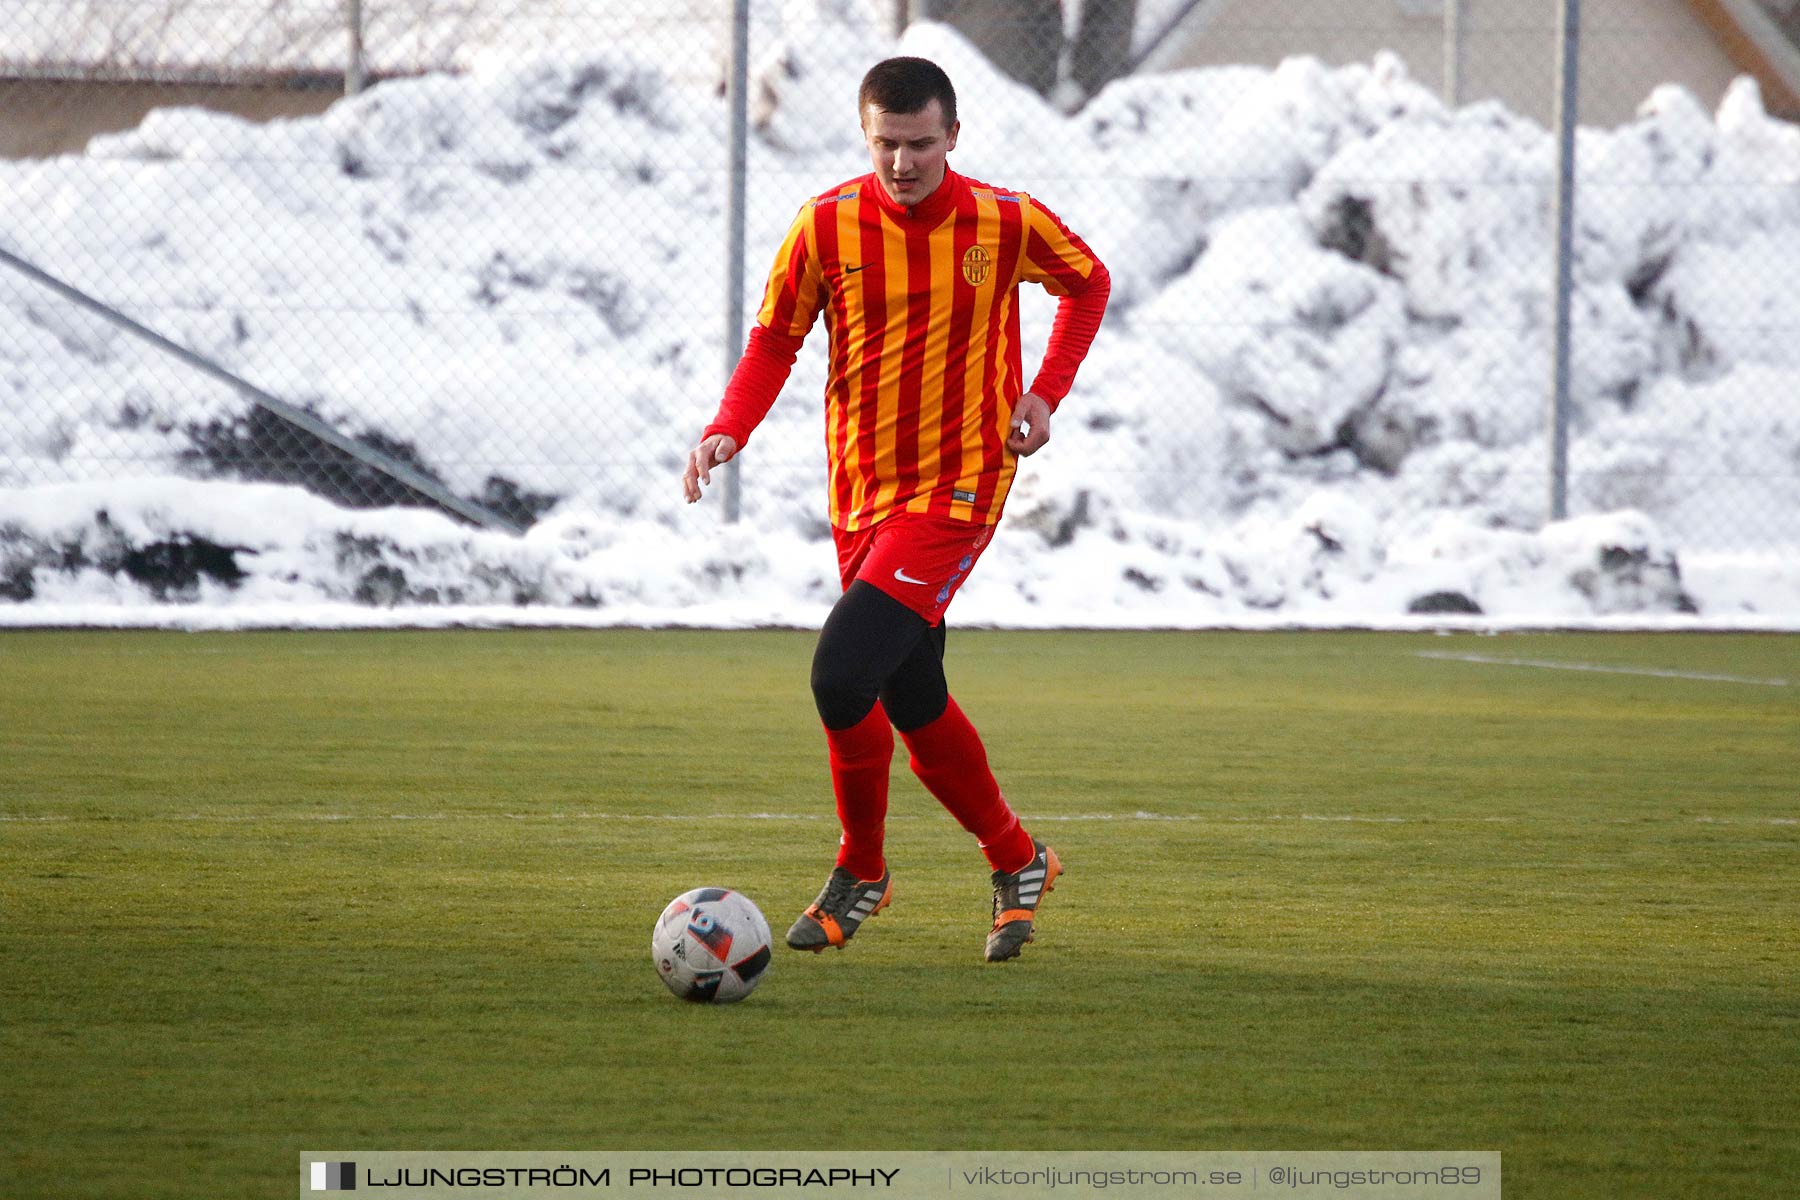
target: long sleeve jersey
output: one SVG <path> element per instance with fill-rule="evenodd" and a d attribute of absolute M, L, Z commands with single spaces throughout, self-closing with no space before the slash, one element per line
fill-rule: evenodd
<path fill-rule="evenodd" d="M 942 186 L 910 209 L 896 204 L 872 174 L 834 187 L 801 207 L 776 257 L 755 327 L 708 434 L 727 433 L 741 448 L 772 406 L 812 325 L 823 312 L 830 340 L 824 412 L 832 524 L 845 531 L 863 529 L 896 512 L 928 513 L 988 524 L 997 523 L 1016 468 L 1016 456 L 1004 447 L 1022 384 L 1017 290 L 1022 281 L 1040 284 L 1060 299 L 1044 360 L 1030 388 L 1054 408 L 1067 392 L 1101 322 L 1110 288 L 1108 272 L 1082 240 L 1032 197 L 947 173 Z"/>

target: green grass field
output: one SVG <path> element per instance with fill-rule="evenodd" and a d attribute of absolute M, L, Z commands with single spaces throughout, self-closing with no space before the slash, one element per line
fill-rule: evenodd
<path fill-rule="evenodd" d="M 1015 805 L 1069 868 L 1020 962 L 984 965 L 987 871 L 976 849 L 897 762 L 888 848 L 896 902 L 842 953 L 780 956 L 756 995 L 733 1008 L 681 1005 L 658 985 L 647 954 L 651 923 L 669 897 L 703 883 L 747 890 L 779 933 L 820 886 L 837 837 L 808 687 L 810 634 L 617 631 L 291 634 L 36 632 L 0 634 L 0 1196 L 16 1197 L 290 1196 L 301 1149 L 1499 1149 L 1508 1197 L 1784 1197 L 1800 1179 L 1800 638 L 1774 636 L 951 633 L 950 674 Z M 1790 680 L 1789 686 L 1425 658 L 1422 652 Z M 849 1096 L 882 1093 L 879 1112 L 851 1117 Z"/>

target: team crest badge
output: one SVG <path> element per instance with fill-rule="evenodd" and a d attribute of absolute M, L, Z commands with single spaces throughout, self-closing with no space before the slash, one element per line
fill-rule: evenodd
<path fill-rule="evenodd" d="M 977 245 L 969 248 L 962 257 L 961 268 L 963 276 L 971 286 L 979 286 L 986 282 L 992 270 L 992 259 L 986 250 Z"/>

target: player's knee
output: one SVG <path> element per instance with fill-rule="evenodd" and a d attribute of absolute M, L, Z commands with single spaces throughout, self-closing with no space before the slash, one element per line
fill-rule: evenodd
<path fill-rule="evenodd" d="M 880 698 L 895 728 L 907 733 L 933 722 L 944 713 L 948 704 L 948 690 L 940 673 L 935 679 L 896 679 L 880 692 Z"/>
<path fill-rule="evenodd" d="M 880 682 L 872 678 L 849 656 L 829 653 L 822 647 L 813 660 L 811 683 L 817 709 L 822 721 L 828 729 L 849 729 L 866 717 L 877 699 Z"/>

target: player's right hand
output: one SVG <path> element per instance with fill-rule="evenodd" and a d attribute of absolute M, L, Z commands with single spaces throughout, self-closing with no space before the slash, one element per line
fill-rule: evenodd
<path fill-rule="evenodd" d="M 703 439 L 689 455 L 682 482 L 685 499 L 690 504 L 700 500 L 702 485 L 711 485 L 710 473 L 712 469 L 730 460 L 738 452 L 738 443 L 726 434 L 714 434 Z"/>

